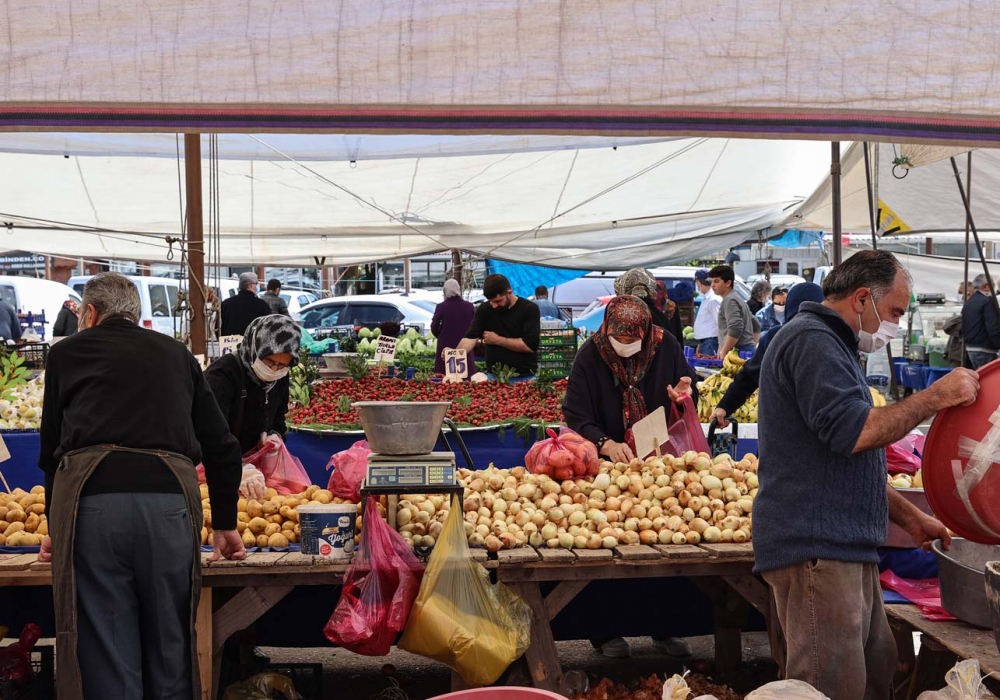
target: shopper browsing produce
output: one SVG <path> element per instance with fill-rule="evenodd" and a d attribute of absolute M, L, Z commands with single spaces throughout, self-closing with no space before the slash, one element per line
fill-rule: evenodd
<path fill-rule="evenodd" d="M 281 297 L 281 282 L 277 279 L 270 279 L 267 284 L 267 290 L 261 298 L 269 307 L 272 314 L 278 314 L 290 317 L 287 302 Z"/>
<path fill-rule="evenodd" d="M 823 284 L 824 303 L 802 302 L 794 319 L 776 334 L 766 353 L 760 379 L 760 488 L 753 506 L 755 571 L 762 574 L 772 589 L 787 647 L 786 678 L 806 681 L 833 700 L 887 700 L 896 663 L 896 646 L 884 612 L 879 581 L 877 548 L 885 541 L 889 519 L 904 528 L 918 545 L 926 547 L 936 538 L 951 542 L 946 528 L 887 486 L 885 446 L 903 438 L 910 430 L 943 408 L 974 403 L 979 389 L 978 374 L 959 367 L 924 390 L 896 404 L 876 409 L 858 358 L 858 352 L 880 352 L 895 334 L 910 302 L 911 278 L 890 252 L 863 250 L 836 267 Z"/>
<path fill-rule="evenodd" d="M 437 339 L 437 349 L 434 367 L 435 374 L 445 374 L 444 354 L 445 349 L 457 347 L 471 326 L 475 312 L 473 304 L 462 298 L 460 285 L 456 279 L 448 279 L 443 286 L 444 301 L 436 306 L 431 325 L 431 331 Z M 467 378 L 475 374 L 475 356 L 473 351 L 469 350 L 467 356 Z"/>
<path fill-rule="evenodd" d="M 698 290 L 702 296 L 695 321 L 694 328 L 694 336 L 698 344 L 697 352 L 704 356 L 715 357 L 718 353 L 718 315 L 723 299 L 713 292 L 708 270 L 700 269 L 694 274 Z"/>
<path fill-rule="evenodd" d="M 270 442 L 277 450 L 286 434 L 285 415 L 288 411 L 289 391 L 288 369 L 297 364 L 301 332 L 299 326 L 287 316 L 275 314 L 258 318 L 250 323 L 237 350 L 218 359 L 206 370 L 205 376 L 232 433 L 239 442 L 242 455 L 255 451 Z M 264 476 L 255 470 L 245 468 L 240 492 L 247 497 L 260 498 L 266 488 Z"/>
<path fill-rule="evenodd" d="M 252 272 L 244 272 L 239 277 L 239 293 L 221 303 L 221 336 L 238 335 L 243 335 L 251 321 L 260 317 L 270 315 L 272 311 L 268 303 L 257 296 L 258 286 L 258 279 L 256 274 Z"/>
<path fill-rule="evenodd" d="M 480 304 L 474 316 L 471 326 L 458 347 L 469 352 L 475 349 L 477 341 L 482 340 L 486 348 L 486 363 L 490 371 L 500 365 L 505 365 L 517 371 L 520 377 L 529 377 L 537 372 L 537 354 L 540 338 L 540 311 L 533 302 L 513 295 L 510 283 L 504 275 L 492 274 L 485 279 L 483 289 L 487 301 Z"/>
<path fill-rule="evenodd" d="M 718 315 L 717 333 L 719 348 L 717 356 L 721 360 L 734 348 L 741 352 L 753 350 L 760 331 L 760 324 L 750 311 L 747 305 L 734 290 L 735 274 L 731 267 L 721 265 L 713 268 L 708 274 L 713 292 L 722 299 Z"/>
<path fill-rule="evenodd" d="M 782 326 L 778 325 L 763 334 L 752 358 L 746 362 L 735 376 L 713 414 L 720 427 L 725 428 L 729 423 L 727 417 L 732 415 L 742 406 L 759 387 L 760 374 L 764 356 L 768 347 Z M 787 306 L 785 314 L 786 324 L 797 314 L 802 302 L 809 301 L 821 303 L 824 299 L 821 287 L 813 283 L 800 283 L 795 285 L 787 295 Z"/>
<path fill-rule="evenodd" d="M 63 303 L 63 307 L 60 310 L 53 328 L 53 337 L 66 337 L 75 334 L 78 330 L 78 305 L 75 300 L 69 299 Z"/>
<path fill-rule="evenodd" d="M 677 339 L 679 343 L 683 346 L 683 333 L 679 317 L 676 313 L 676 306 L 674 316 L 668 316 L 666 306 L 669 301 L 666 294 L 665 285 L 654 278 L 650 272 L 643 268 L 633 268 L 616 279 L 614 284 L 615 294 L 619 296 L 635 296 L 641 299 L 647 306 L 650 312 L 653 324 L 662 328 Z M 663 294 L 663 307 L 658 304 L 659 291 L 658 285 L 664 285 Z"/>
<path fill-rule="evenodd" d="M 569 427 L 598 446 L 600 454 L 612 461 L 628 463 L 634 456 L 625 441 L 625 432 L 650 412 L 675 400 L 680 400 L 682 394 L 692 395 L 692 384 L 698 377 L 688 364 L 676 339 L 652 323 L 648 308 L 642 300 L 633 296 L 614 297 L 608 304 L 602 328 L 583 344 L 573 364 L 563 404 L 563 413 Z"/>
<path fill-rule="evenodd" d="M 766 305 L 766 301 L 771 291 L 771 283 L 765 280 L 762 280 L 755 283 L 751 289 L 750 298 L 747 303 L 752 313 L 756 314 Z"/>
<path fill-rule="evenodd" d="M 198 665 L 192 621 L 201 590 L 198 551 L 202 500 L 194 465 L 203 461 L 213 508 L 215 556 L 240 559 L 246 555 L 237 528 L 237 501 L 241 467 L 239 444 L 230 432 L 193 355 L 177 340 L 136 326 L 142 306 L 136 286 L 121 274 L 107 272 L 91 278 L 84 290 L 80 332 L 51 347 L 48 359 L 39 464 L 45 475 L 50 534 L 43 542 L 39 560 L 52 562 L 59 668 L 56 687 L 60 698 L 96 698 L 200 697 Z"/>

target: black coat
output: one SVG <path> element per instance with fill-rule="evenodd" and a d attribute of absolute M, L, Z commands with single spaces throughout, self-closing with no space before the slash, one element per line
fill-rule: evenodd
<path fill-rule="evenodd" d="M 965 341 L 967 352 L 970 347 L 980 347 L 992 350 L 1000 350 L 1000 326 L 994 306 L 995 302 L 987 294 L 977 291 L 964 304 L 962 310 L 962 331 Z"/>
<path fill-rule="evenodd" d="M 221 330 L 221 336 L 238 335 L 243 335 L 248 325 L 257 318 L 272 314 L 271 307 L 264 301 L 248 290 L 242 290 L 235 296 L 222 301 L 221 308 L 222 317 Z"/>
<path fill-rule="evenodd" d="M 595 444 L 604 436 L 618 442 L 623 441 L 625 433 L 623 410 L 623 389 L 602 357 L 592 339 L 588 339 L 580 349 L 573 364 L 563 405 L 563 412 L 567 426 Z M 676 386 L 683 376 L 691 377 L 693 388 L 698 380 L 696 372 L 688 365 L 680 345 L 670 333 L 664 333 L 663 341 L 653 359 L 652 364 L 638 386 L 643 395 L 648 413 L 669 404 L 666 386 Z M 694 390 L 693 399 L 697 402 L 698 393 Z"/>
<path fill-rule="evenodd" d="M 269 392 L 265 394 L 263 387 L 252 380 L 235 354 L 227 354 L 211 364 L 205 373 L 205 377 L 229 425 L 231 432 L 238 438 L 243 455 L 256 450 L 261 433 L 275 433 L 284 437 L 286 433 L 285 415 L 288 409 L 289 393 L 289 380 L 287 376 L 276 382 Z M 243 390 L 247 396 L 242 397 Z"/>
<path fill-rule="evenodd" d="M 63 337 L 75 334 L 78 330 L 78 320 L 77 315 L 72 312 L 69 308 L 63 307 L 59 313 L 53 328 L 53 337 Z"/>

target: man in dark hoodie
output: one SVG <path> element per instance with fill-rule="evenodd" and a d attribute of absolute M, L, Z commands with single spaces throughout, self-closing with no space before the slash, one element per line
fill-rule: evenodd
<path fill-rule="evenodd" d="M 740 408 L 758 388 L 763 359 L 768 346 L 779 331 L 797 314 L 801 303 L 807 301 L 821 303 L 824 299 L 822 288 L 816 283 L 800 283 L 793 286 L 787 294 L 785 318 L 784 323 L 769 330 L 761 336 L 759 343 L 753 356 L 736 375 L 713 414 L 720 428 L 726 428 L 729 424 L 727 417 Z"/>

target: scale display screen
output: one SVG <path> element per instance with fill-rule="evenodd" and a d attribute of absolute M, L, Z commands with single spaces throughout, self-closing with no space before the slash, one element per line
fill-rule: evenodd
<path fill-rule="evenodd" d="M 453 486 L 456 482 L 456 470 L 454 466 L 409 465 L 394 464 L 369 465 L 366 484 L 370 487 L 423 486 Z"/>

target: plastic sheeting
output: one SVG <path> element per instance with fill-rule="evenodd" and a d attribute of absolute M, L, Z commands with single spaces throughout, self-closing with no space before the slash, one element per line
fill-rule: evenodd
<path fill-rule="evenodd" d="M 489 272 L 505 275 L 511 284 L 511 289 L 516 296 L 528 298 L 534 296 L 536 288 L 540 286 L 551 287 L 577 278 L 587 274 L 587 271 L 549 268 L 539 266 L 492 261 L 489 265 Z"/>
<path fill-rule="evenodd" d="M 219 180 L 220 261 L 230 264 L 293 266 L 322 264 L 341 265 L 458 249 L 499 260 L 587 270 L 622 269 L 683 261 L 735 245 L 780 222 L 828 173 L 828 145 L 818 142 L 709 139 L 661 140 L 620 145 L 604 140 L 596 147 L 569 148 L 524 140 L 506 145 L 511 151 L 482 153 L 481 149 L 500 149 L 502 141 L 443 139 L 440 148 L 390 136 L 364 138 L 366 153 L 410 153 L 407 157 L 344 160 L 341 144 L 332 149 L 333 159 L 324 158 L 324 140 L 305 135 L 272 141 L 270 136 L 239 135 L 220 143 Z M 102 148 L 96 134 L 82 146 L 83 154 L 49 148 L 42 153 L 0 152 L 0 220 L 12 226 L 0 232 L 0 247 L 69 256 L 164 261 L 170 249 L 165 236 L 180 237 L 183 200 L 176 141 L 156 136 L 143 156 L 143 135 L 132 135 L 122 147 L 131 155 L 115 155 L 117 135 L 107 135 L 103 155 L 86 155 Z M 209 161 L 204 161 L 206 223 L 209 218 Z M 412 157 L 412 153 L 443 150 L 458 154 L 447 157 Z M 228 157 L 223 146 L 241 140 L 249 144 Z M 303 162 L 293 155 L 312 151 L 313 160 Z M 516 151 L 534 143 L 540 150 Z"/>
<path fill-rule="evenodd" d="M 1000 107 L 1000 74 L 993 65 L 998 52 L 997 11 L 993 0 L 971 0 L 965 3 L 844 0 L 836 3 L 710 0 L 594 2 L 563 0 L 349 0 L 275 5 L 244 0 L 153 0 L 109 5 L 98 0 L 7 0 L 0 66 L 0 129 L 91 130 L 356 131 L 387 130 L 399 132 L 667 133 L 797 138 L 808 134 L 871 139 L 997 142 Z"/>

